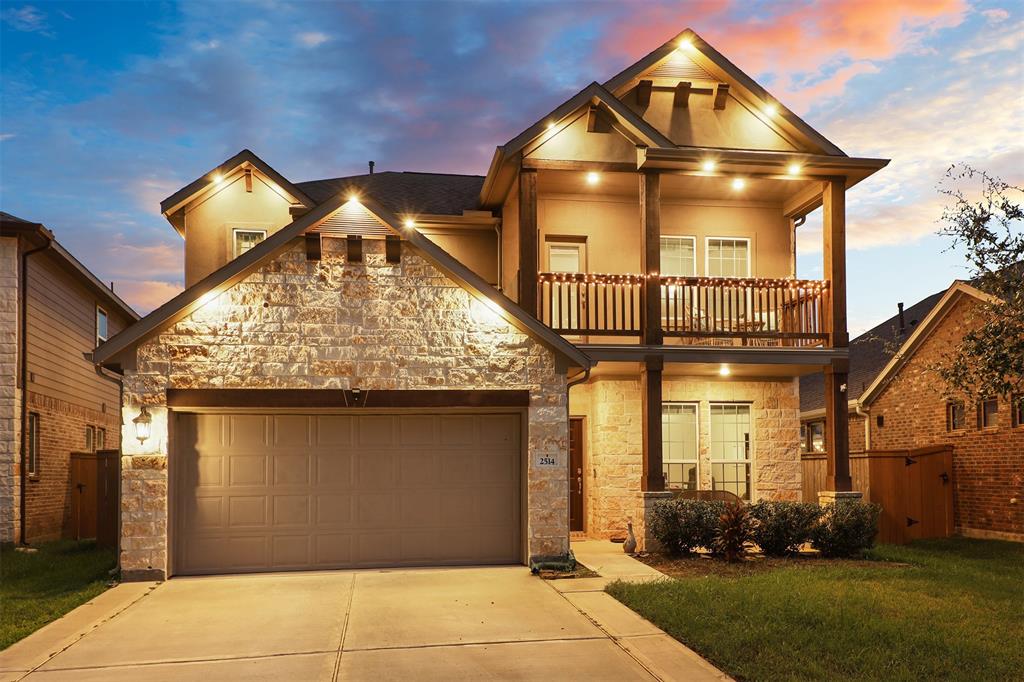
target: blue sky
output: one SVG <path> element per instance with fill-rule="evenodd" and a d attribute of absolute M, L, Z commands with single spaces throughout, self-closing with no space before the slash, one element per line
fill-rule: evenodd
<path fill-rule="evenodd" d="M 893 313 L 897 301 L 913 302 L 964 275 L 960 260 L 935 233 L 942 205 L 934 187 L 949 163 L 967 161 L 1020 185 L 1024 180 L 1024 10 L 1019 0 L 899 2 L 895 0 L 759 2 L 695 1 L 686 3 L 297 3 L 269 1 L 252 3 L 90 2 L 0 2 L 0 208 L 16 215 L 47 224 L 82 261 L 144 312 L 181 289 L 181 240 L 159 214 L 158 201 L 246 146 L 295 181 L 363 172 L 370 158 L 380 170 L 428 170 L 484 174 L 494 149 L 593 80 L 602 81 L 689 25 L 849 154 L 893 158 L 889 167 L 849 193 L 850 330 L 859 332 Z M 821 276 L 819 218 L 813 215 L 801 230 L 799 272 L 806 277 Z"/>

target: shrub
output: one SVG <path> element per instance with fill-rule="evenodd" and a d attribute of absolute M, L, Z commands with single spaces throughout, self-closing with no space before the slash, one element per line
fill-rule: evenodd
<path fill-rule="evenodd" d="M 872 547 L 877 533 L 878 519 L 881 509 L 878 504 L 847 500 L 835 502 L 824 509 L 820 523 L 812 529 L 811 538 L 812 546 L 827 557 L 854 557 L 862 555 L 865 550 Z"/>
<path fill-rule="evenodd" d="M 752 524 L 752 519 L 745 504 L 737 502 L 726 506 L 719 516 L 719 522 L 713 545 L 714 551 L 730 562 L 735 562 L 741 560 L 745 552 L 746 544 L 751 540 Z"/>
<path fill-rule="evenodd" d="M 766 556 L 785 556 L 796 552 L 802 544 L 810 541 L 812 532 L 821 518 L 822 509 L 818 504 L 782 501 L 762 501 L 751 506 L 750 514 L 754 521 L 752 539 Z"/>
<path fill-rule="evenodd" d="M 678 555 L 691 552 L 700 547 L 712 549 L 719 525 L 719 518 L 724 508 L 724 502 L 712 501 L 672 499 L 656 502 L 647 521 L 651 535 L 656 539 L 667 554 Z"/>

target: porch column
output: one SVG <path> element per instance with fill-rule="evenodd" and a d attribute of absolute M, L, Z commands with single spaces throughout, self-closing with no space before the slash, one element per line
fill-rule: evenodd
<path fill-rule="evenodd" d="M 643 290 L 642 319 L 642 343 L 650 345 L 659 345 L 663 343 L 663 334 L 661 326 L 660 253 L 660 219 L 661 215 L 660 196 L 660 173 L 645 171 L 639 175 L 640 186 L 639 190 L 640 201 L 642 246 L 641 250 L 642 272 L 647 276 Z M 658 419 L 660 424 L 660 406 Z M 661 471 L 659 462 L 659 476 Z"/>
<path fill-rule="evenodd" d="M 522 168 L 519 175 L 519 264 L 518 305 L 537 318 L 538 308 L 539 240 L 537 214 L 537 170 Z"/>
<path fill-rule="evenodd" d="M 823 190 L 823 273 L 830 286 L 829 307 L 827 311 L 830 346 L 834 348 L 845 348 L 849 346 L 846 306 L 845 216 L 845 177 L 834 177 L 825 180 Z M 825 368 L 824 384 L 826 421 L 825 430 L 825 442 L 828 455 L 826 487 L 829 491 L 846 492 L 852 489 L 849 460 L 848 415 L 848 361 L 842 361 Z"/>
<path fill-rule="evenodd" d="M 662 382 L 663 360 L 662 356 L 646 356 L 641 378 L 642 422 L 642 462 L 643 470 L 641 488 L 644 492 L 664 491 L 662 424 Z"/>

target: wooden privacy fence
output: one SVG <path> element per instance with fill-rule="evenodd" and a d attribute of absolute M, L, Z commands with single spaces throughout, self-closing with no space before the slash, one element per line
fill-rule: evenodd
<path fill-rule="evenodd" d="M 954 528 L 953 505 L 952 458 L 953 450 L 952 446 L 933 446 L 915 449 L 876 451 L 850 454 L 850 466 L 853 489 L 862 492 L 865 500 L 880 504 L 882 508 L 877 539 L 881 543 L 902 544 L 916 539 L 951 536 Z M 802 457 L 802 492 L 804 501 L 818 501 L 818 492 L 826 490 L 827 455 L 823 454 L 809 454 Z"/>
<path fill-rule="evenodd" d="M 70 503 L 69 527 L 66 534 L 75 539 L 95 538 L 100 547 L 117 547 L 119 502 L 120 450 L 99 450 L 95 452 L 71 452 Z"/>

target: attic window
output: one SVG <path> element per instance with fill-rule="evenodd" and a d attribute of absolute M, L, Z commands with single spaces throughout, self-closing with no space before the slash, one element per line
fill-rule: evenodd
<path fill-rule="evenodd" d="M 266 230 L 249 230 L 235 229 L 233 232 L 233 257 L 235 258 L 250 250 L 266 238 Z"/>

